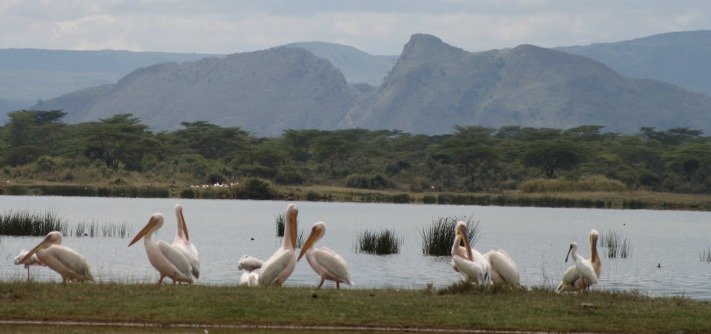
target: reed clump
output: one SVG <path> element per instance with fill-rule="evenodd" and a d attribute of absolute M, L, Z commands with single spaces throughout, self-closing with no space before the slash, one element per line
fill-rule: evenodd
<path fill-rule="evenodd" d="M 358 233 L 358 238 L 356 248 L 357 251 L 365 253 L 380 255 L 397 254 L 403 239 L 397 237 L 395 233 L 387 229 L 379 232 L 371 230 L 366 230 Z"/>
<path fill-rule="evenodd" d="M 479 222 L 474 219 L 473 215 L 466 217 L 441 217 L 433 221 L 429 226 L 421 228 L 420 233 L 422 240 L 422 251 L 424 255 L 443 256 L 447 256 L 451 254 L 451 249 L 455 231 L 455 227 L 458 221 L 464 221 L 467 225 L 467 236 L 473 246 L 481 236 Z"/>
<path fill-rule="evenodd" d="M 65 236 L 68 229 L 68 223 L 57 216 L 56 212 L 50 211 L 43 213 L 10 210 L 0 215 L 0 235 L 17 236 L 43 236 L 52 231 L 59 231 Z"/>
<path fill-rule="evenodd" d="M 700 257 L 700 261 L 703 262 L 711 263 L 711 247 L 708 248 L 701 252 Z"/>
<path fill-rule="evenodd" d="M 600 238 L 600 242 L 601 246 L 606 248 L 606 253 L 608 258 L 627 258 L 631 255 L 632 245 L 626 236 L 623 237 L 621 232 L 609 230 L 602 234 Z"/>
<path fill-rule="evenodd" d="M 75 224 L 73 231 L 75 237 L 112 237 L 125 238 L 133 234 L 133 229 L 129 227 L 126 223 L 120 224 L 107 223 L 101 224 L 94 220 L 88 223 L 82 222 Z"/>

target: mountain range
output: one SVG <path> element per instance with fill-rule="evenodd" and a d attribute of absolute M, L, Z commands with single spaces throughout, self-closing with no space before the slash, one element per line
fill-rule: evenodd
<path fill-rule="evenodd" d="M 606 60 L 573 55 L 609 47 L 603 54 L 630 53 L 624 42 L 578 47 L 550 49 L 524 45 L 509 49 L 471 52 L 449 45 L 431 35 L 415 34 L 405 46 L 400 56 L 374 56 L 348 46 L 319 42 L 297 43 L 271 49 L 150 66 L 134 71 L 114 84 L 95 86 L 37 103 L 33 109 L 66 109 L 68 122 L 80 122 L 109 117 L 115 113 L 132 112 L 155 130 L 177 129 L 181 121 L 206 120 L 216 124 L 238 126 L 262 136 L 278 135 L 285 128 L 310 128 L 329 129 L 349 127 L 376 129 L 397 129 L 414 133 L 438 134 L 451 132 L 455 125 L 481 125 L 495 127 L 510 125 L 565 128 L 587 124 L 605 125 L 608 131 L 634 132 L 642 126 L 665 128 L 682 126 L 711 131 L 711 103 L 709 97 L 682 88 L 703 92 L 703 78 L 670 84 L 654 80 L 631 79 L 637 77 L 660 79 L 671 83 L 656 66 L 625 74 L 607 66 Z M 655 47 L 634 47 L 638 55 L 611 59 L 653 59 L 662 45 L 670 45 L 685 52 L 677 52 L 677 59 L 692 59 L 702 69 L 710 58 L 688 56 L 708 53 L 709 43 L 702 38 L 710 32 L 687 32 L 655 36 L 627 42 L 633 45 L 651 45 Z M 695 88 L 688 88 L 694 82 L 702 82 Z"/>

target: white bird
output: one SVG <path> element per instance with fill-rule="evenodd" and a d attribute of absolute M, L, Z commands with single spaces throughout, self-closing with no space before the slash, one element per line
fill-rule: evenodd
<path fill-rule="evenodd" d="M 282 245 L 263 265 L 260 270 L 258 281 L 259 286 L 281 286 L 294 270 L 297 260 L 295 252 L 297 225 L 298 208 L 294 205 L 290 203 L 286 211 L 286 223 Z"/>
<path fill-rule="evenodd" d="M 583 287 L 583 291 L 587 290 L 592 285 L 597 283 L 597 276 L 590 260 L 586 260 L 576 253 L 578 247 L 576 242 L 571 242 L 568 253 L 566 256 L 565 262 L 567 262 L 569 257 L 571 254 L 575 263 L 575 267 L 578 274 L 582 280 Z"/>
<path fill-rule="evenodd" d="M 487 285 L 491 283 L 491 268 L 487 260 L 477 251 L 472 249 L 466 233 L 466 223 L 460 221 L 456 224 L 455 231 L 455 237 L 451 252 L 452 256 L 452 260 L 451 264 L 455 271 L 459 272 L 465 281 L 474 283 Z M 463 241 L 464 247 L 459 246 Z"/>
<path fill-rule="evenodd" d="M 570 291 L 579 291 L 588 287 L 578 272 L 576 266 L 574 265 L 567 268 L 556 290 L 557 292 Z M 596 278 L 600 278 L 602 267 L 601 260 L 598 254 L 597 248 L 598 232 L 594 229 L 590 231 L 588 237 L 591 248 L 591 256 L 590 261 L 596 274 Z"/>
<path fill-rule="evenodd" d="M 29 283 L 30 277 L 30 266 L 46 266 L 37 258 L 37 254 L 34 254 L 28 259 L 24 262 L 20 261 L 30 252 L 24 248 L 14 259 L 14 265 L 23 265 L 27 271 L 27 279 Z"/>
<path fill-rule="evenodd" d="M 240 278 L 240 285 L 242 286 L 246 286 L 253 287 L 258 286 L 258 274 L 254 272 L 243 272 Z"/>
<path fill-rule="evenodd" d="M 493 284 L 498 285 L 507 284 L 515 288 L 520 288 L 520 274 L 517 265 L 506 251 L 501 249 L 499 250 L 493 250 L 486 253 L 483 256 L 489 263 L 491 267 L 491 279 Z"/>
<path fill-rule="evenodd" d="M 198 279 L 200 274 L 199 263 L 199 255 L 195 245 L 191 243 L 186 223 L 184 218 L 182 205 L 176 203 L 175 210 L 178 227 L 176 237 L 175 237 L 172 245 L 186 257 L 190 263 L 191 267 L 191 272 L 195 279 Z"/>
<path fill-rule="evenodd" d="M 90 268 L 85 258 L 73 249 L 62 245 L 62 236 L 60 232 L 56 231 L 52 231 L 35 247 L 31 250 L 22 258 L 17 262 L 22 263 L 27 263 L 36 254 L 39 261 L 62 276 L 63 283 L 73 280 L 82 282 L 85 281 L 94 281 Z"/>
<path fill-rule="evenodd" d="M 264 262 L 254 257 L 247 255 L 243 255 L 238 262 L 238 270 L 246 270 L 247 272 L 251 272 L 262 267 L 263 263 Z"/>
<path fill-rule="evenodd" d="M 322 222 L 318 222 L 313 225 L 312 230 L 307 240 L 303 246 L 299 255 L 297 261 L 305 255 L 308 262 L 312 268 L 320 277 L 320 282 L 317 289 L 321 287 L 326 279 L 336 282 L 337 289 L 340 289 L 340 283 L 345 283 L 349 285 L 353 285 L 348 270 L 348 266 L 346 262 L 340 255 L 325 247 L 317 248 L 310 248 L 325 235 L 325 224 Z"/>
<path fill-rule="evenodd" d="M 129 247 L 144 237 L 144 245 L 149 261 L 155 269 L 159 272 L 160 276 L 158 283 L 160 285 L 165 277 L 170 277 L 174 284 L 178 282 L 194 283 L 191 274 L 192 267 L 189 261 L 183 253 L 173 246 L 161 240 L 154 242 L 151 238 L 154 232 L 161 228 L 165 219 L 161 213 L 153 214 L 146 225 L 134 238 L 129 244 Z"/>

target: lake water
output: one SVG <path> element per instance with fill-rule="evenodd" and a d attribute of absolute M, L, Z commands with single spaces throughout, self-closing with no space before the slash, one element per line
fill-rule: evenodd
<path fill-rule="evenodd" d="M 607 231 L 618 231 L 632 243 L 631 256 L 625 259 L 608 259 L 604 254 L 605 248 L 600 248 L 603 270 L 597 289 L 637 291 L 654 296 L 687 296 L 698 299 L 711 299 L 711 263 L 700 262 L 700 254 L 711 246 L 711 212 L 532 208 L 432 205 L 295 202 L 299 210 L 299 228 L 307 236 L 313 223 L 320 221 L 326 222 L 326 235 L 316 246 L 326 246 L 341 254 L 349 264 L 351 276 L 357 288 L 387 287 L 417 289 L 432 283 L 436 286 L 445 286 L 461 279 L 449 266 L 450 257 L 422 256 L 420 229 L 441 217 L 473 215 L 480 224 L 482 235 L 474 247 L 483 253 L 492 249 L 504 249 L 511 255 L 521 271 L 523 286 L 556 286 L 568 264 L 564 262 L 570 241 L 578 241 L 580 254 L 589 259 L 588 233 L 593 227 L 603 234 Z M 173 206 L 182 203 L 191 238 L 200 252 L 201 276 L 196 284 L 235 285 L 241 274 L 235 266 L 244 253 L 266 260 L 279 246 L 282 239 L 275 237 L 275 216 L 284 212 L 289 202 L 274 201 L 95 198 L 36 196 L 0 196 L 0 213 L 10 210 L 53 211 L 73 226 L 80 222 L 92 222 L 130 225 L 134 233 L 138 232 L 155 212 L 164 213 L 166 221 L 156 238 L 172 243 L 177 227 Z M 127 282 L 155 282 L 159 276 L 148 262 L 142 242 L 127 248 L 130 238 L 64 237 L 64 244 L 86 256 L 96 280 Z M 357 253 L 354 246 L 359 232 L 366 229 L 390 229 L 403 239 L 399 254 L 384 256 Z M 0 280 L 23 280 L 26 274 L 24 267 L 13 265 L 13 258 L 22 249 L 32 249 L 42 237 L 6 237 L 0 237 Z M 285 285 L 316 285 L 319 279 L 303 258 Z M 32 267 L 31 274 L 34 279 L 45 281 L 61 281 L 60 276 L 47 268 Z"/>

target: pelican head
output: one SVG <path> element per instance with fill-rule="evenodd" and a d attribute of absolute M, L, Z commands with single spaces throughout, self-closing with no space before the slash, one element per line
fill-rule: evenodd
<path fill-rule="evenodd" d="M 596 244 L 599 236 L 599 234 L 597 230 L 593 229 L 594 230 L 591 230 L 589 234 L 589 238 L 591 245 Z"/>
<path fill-rule="evenodd" d="M 286 219 L 288 226 L 285 227 L 290 231 L 289 235 L 291 243 L 295 248 L 297 241 L 297 222 L 298 208 L 293 204 L 289 204 L 287 208 L 286 215 Z"/>
<path fill-rule="evenodd" d="M 464 243 L 464 247 L 466 247 L 467 251 L 468 260 L 473 261 L 473 255 L 471 247 L 470 242 L 467 235 L 467 225 L 466 223 L 462 221 L 458 221 L 456 225 L 455 230 L 456 235 L 460 237 L 460 240 Z"/>
<path fill-rule="evenodd" d="M 576 242 L 571 242 L 568 253 L 566 256 L 565 262 L 567 263 L 568 261 L 568 259 L 571 253 L 574 254 L 576 253 L 578 247 Z"/>
<path fill-rule="evenodd" d="M 180 204 L 176 204 L 175 209 L 176 216 L 178 220 L 178 235 L 180 236 L 184 236 L 185 240 L 189 242 L 189 235 L 187 227 L 183 213 L 183 209 L 181 205 Z"/>
<path fill-rule="evenodd" d="M 41 250 L 50 246 L 55 245 L 61 244 L 62 240 L 62 236 L 60 232 L 56 231 L 51 231 L 53 232 L 48 233 L 46 237 L 36 246 L 26 254 L 23 258 L 18 261 L 20 263 L 25 263 L 36 253 Z"/>
<path fill-rule="evenodd" d="M 305 242 L 297 259 L 297 262 L 305 254 L 307 250 L 311 247 L 320 239 L 324 236 L 325 232 L 325 224 L 322 222 L 318 222 L 313 225 L 312 230 L 306 242 Z"/>
<path fill-rule="evenodd" d="M 134 238 L 129 244 L 129 247 L 145 236 L 150 234 L 159 229 L 163 226 L 164 219 L 163 215 L 159 213 L 155 213 L 157 214 L 152 215 L 148 223 L 144 227 Z"/>

